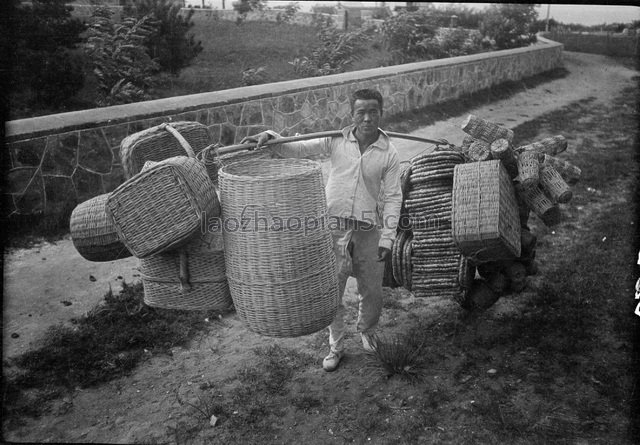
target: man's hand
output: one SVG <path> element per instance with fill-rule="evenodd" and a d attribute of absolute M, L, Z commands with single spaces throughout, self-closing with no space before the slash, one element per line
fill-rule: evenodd
<path fill-rule="evenodd" d="M 391 257 L 391 250 L 387 248 L 383 247 L 378 247 L 378 254 L 377 261 L 381 262 L 386 260 L 386 259 Z"/>
<path fill-rule="evenodd" d="M 248 136 L 242 139 L 241 144 L 245 144 L 254 142 L 256 145 L 256 149 L 262 148 L 267 141 L 274 137 L 266 131 L 262 132 L 252 136 Z"/>

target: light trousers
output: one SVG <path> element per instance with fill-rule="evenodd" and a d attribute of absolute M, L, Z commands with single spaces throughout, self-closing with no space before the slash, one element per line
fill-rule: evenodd
<path fill-rule="evenodd" d="M 358 314 L 356 326 L 356 330 L 361 333 L 367 332 L 377 325 L 382 309 L 382 285 L 384 269 L 384 262 L 377 261 L 380 232 L 376 227 L 367 228 L 349 226 L 332 230 L 334 250 L 336 258 L 340 300 L 336 317 L 329 327 L 329 342 L 332 351 L 342 351 L 345 328 L 344 320 L 346 309 L 343 302 L 343 298 L 347 280 L 351 276 L 356 277 L 358 296 Z"/>

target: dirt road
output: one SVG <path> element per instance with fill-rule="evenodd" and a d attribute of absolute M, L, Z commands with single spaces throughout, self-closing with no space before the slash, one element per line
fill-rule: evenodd
<path fill-rule="evenodd" d="M 211 338 L 189 350 L 176 350 L 171 358 L 155 358 L 132 376 L 102 387 L 75 393 L 70 407 L 32 422 L 12 434 L 11 440 L 79 442 L 114 442 L 127 443 L 153 439 L 164 427 L 170 407 L 175 401 L 168 393 L 180 381 L 200 382 L 213 367 L 220 373 L 231 372 L 255 346 L 272 344 L 273 340 L 255 335 L 245 330 L 234 314 L 225 319 L 221 327 Z M 26 350 L 31 342 L 40 337 L 48 326 L 82 314 L 94 306 L 110 287 L 118 291 L 122 280 L 130 282 L 138 279 L 136 270 L 137 260 L 132 258 L 109 263 L 91 263 L 78 256 L 69 238 L 53 244 L 45 243 L 35 248 L 9 251 L 4 258 L 3 357 L 16 355 Z M 639 74 L 603 56 L 565 52 L 564 60 L 568 75 L 514 95 L 508 99 L 468 111 L 483 118 L 512 127 L 579 100 L 595 96 L 594 106 L 605 102 L 633 83 L 632 77 Z M 432 138 L 445 138 L 453 143 L 460 143 L 464 135 L 460 129 L 461 118 L 454 118 L 419 129 L 414 134 Z M 325 334 L 320 332 L 302 344 L 296 339 L 278 341 L 283 346 L 296 346 L 316 356 Z M 398 140 L 396 144 L 404 161 L 425 149 L 421 144 Z M 213 360 L 206 351 L 211 342 L 218 351 L 227 351 Z M 322 383 L 330 388 L 341 376 L 331 376 Z M 354 297 L 354 283 L 349 281 L 347 299 Z M 346 347 L 357 356 L 354 344 Z M 433 300 L 433 304 L 449 304 Z"/>

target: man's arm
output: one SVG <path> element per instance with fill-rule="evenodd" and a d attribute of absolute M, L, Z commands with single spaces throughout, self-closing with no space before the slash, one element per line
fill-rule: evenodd
<path fill-rule="evenodd" d="M 382 195 L 382 200 L 383 204 L 381 237 L 379 243 L 380 248 L 391 249 L 394 241 L 399 220 L 402 203 L 402 195 L 400 181 L 400 166 L 397 152 L 393 150 L 388 167 L 385 172 L 383 180 L 384 187 Z"/>
<path fill-rule="evenodd" d="M 283 157 L 314 159 L 325 159 L 329 157 L 331 153 L 331 138 L 318 138 L 305 141 L 290 142 L 278 144 L 270 144 L 267 148 L 271 150 L 275 153 Z M 271 130 L 267 130 L 256 135 L 247 137 L 243 139 L 242 143 L 251 142 L 257 142 L 257 148 L 261 148 L 266 141 L 272 139 L 277 141 L 281 136 L 277 133 Z"/>

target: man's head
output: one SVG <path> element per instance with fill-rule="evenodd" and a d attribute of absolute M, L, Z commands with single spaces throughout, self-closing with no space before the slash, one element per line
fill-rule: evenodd
<path fill-rule="evenodd" d="M 353 124 L 355 125 L 355 131 L 356 137 L 363 137 L 366 139 L 373 139 L 377 138 L 379 124 L 382 114 L 382 110 L 383 100 L 381 95 L 377 90 L 363 89 L 354 92 L 351 97 L 351 107 Z"/>
<path fill-rule="evenodd" d="M 376 100 L 378 104 L 380 116 L 382 114 L 383 106 L 383 99 L 381 93 L 376 90 L 370 89 L 362 89 L 356 91 L 352 93 L 350 100 L 351 111 L 353 116 L 355 103 L 358 100 Z"/>

